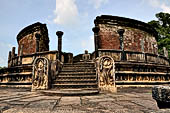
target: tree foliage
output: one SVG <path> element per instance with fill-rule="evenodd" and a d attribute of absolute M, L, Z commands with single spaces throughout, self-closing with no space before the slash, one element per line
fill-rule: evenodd
<path fill-rule="evenodd" d="M 5 66 L 3 67 L 0 66 L 0 69 L 7 68 Z"/>
<path fill-rule="evenodd" d="M 163 47 L 167 47 L 165 48 L 167 49 L 169 54 L 169 59 L 170 57 L 170 15 L 169 13 L 165 13 L 161 12 L 159 13 L 158 14 L 157 12 L 156 17 L 158 20 L 153 20 L 147 23 L 149 24 L 155 28 L 158 33 L 158 40 L 157 38 L 158 44 L 158 48 L 160 53 L 164 52 L 163 51 Z"/>

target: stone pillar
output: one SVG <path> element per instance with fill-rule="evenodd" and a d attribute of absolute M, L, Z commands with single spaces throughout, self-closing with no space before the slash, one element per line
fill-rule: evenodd
<path fill-rule="evenodd" d="M 11 61 L 12 55 L 11 51 L 9 51 L 8 60 L 8 67 L 11 67 Z"/>
<path fill-rule="evenodd" d="M 12 47 L 11 58 L 11 66 L 14 66 L 15 62 L 14 63 L 15 51 L 15 47 Z"/>
<path fill-rule="evenodd" d="M 142 39 L 140 43 L 141 47 L 141 50 L 143 54 L 144 52 L 144 39 Z"/>
<path fill-rule="evenodd" d="M 126 60 L 126 55 L 124 51 L 124 39 L 123 35 L 125 31 L 124 29 L 120 29 L 117 31 L 119 35 L 120 44 L 120 48 L 122 51 L 121 56 L 121 60 Z"/>
<path fill-rule="evenodd" d="M 168 58 L 168 51 L 165 46 L 164 48 L 163 46 L 163 50 L 164 56 Z"/>
<path fill-rule="evenodd" d="M 19 53 L 21 57 L 23 54 L 23 45 L 21 45 Z"/>
<path fill-rule="evenodd" d="M 8 61 L 11 60 L 12 55 L 11 57 L 11 51 L 9 51 L 8 57 Z"/>
<path fill-rule="evenodd" d="M 39 43 L 41 35 L 38 33 L 35 34 L 36 40 L 36 52 L 39 52 Z"/>
<path fill-rule="evenodd" d="M 97 59 L 98 55 L 98 34 L 100 30 L 99 27 L 95 27 L 93 28 L 92 29 L 93 33 L 94 31 L 94 38 L 95 52 L 95 56 Z"/>
<path fill-rule="evenodd" d="M 18 61 L 19 65 L 22 65 L 22 57 L 21 57 L 23 54 L 23 45 L 21 45 L 19 53 L 19 63 Z"/>
<path fill-rule="evenodd" d="M 61 62 L 61 58 L 62 48 L 62 35 L 65 34 L 61 31 L 57 31 L 56 34 L 58 37 L 58 58 Z"/>
<path fill-rule="evenodd" d="M 15 47 L 12 47 L 12 51 L 11 56 L 13 59 L 15 56 Z"/>

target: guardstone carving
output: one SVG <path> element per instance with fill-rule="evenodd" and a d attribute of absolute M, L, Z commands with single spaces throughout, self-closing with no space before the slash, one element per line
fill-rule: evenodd
<path fill-rule="evenodd" d="M 49 87 L 49 79 L 50 81 L 49 72 L 49 64 L 50 66 L 48 59 L 43 57 L 39 57 L 41 58 L 36 58 L 33 64 L 33 74 L 32 78 L 33 76 L 32 81 L 32 90 L 44 89 L 48 89 Z"/>
<path fill-rule="evenodd" d="M 102 56 L 102 57 L 98 59 L 98 63 L 97 66 L 98 70 L 97 72 L 99 80 L 99 88 L 102 90 L 106 90 L 112 92 L 116 92 L 117 90 L 116 91 L 115 78 L 115 64 L 113 58 L 109 56 Z"/>

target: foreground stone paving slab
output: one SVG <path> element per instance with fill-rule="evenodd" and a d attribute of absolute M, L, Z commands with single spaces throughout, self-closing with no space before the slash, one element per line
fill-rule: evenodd
<path fill-rule="evenodd" d="M 66 105 L 75 105 L 76 103 L 76 105 L 80 104 L 80 97 L 62 97 L 60 101 L 59 106 Z"/>
<path fill-rule="evenodd" d="M 50 95 L 42 94 L 38 92 L 32 92 L 25 90 L 19 89 L 21 90 L 8 89 L 8 92 L 4 89 L 0 89 L 0 92 L 7 92 L 5 93 L 0 93 L 0 113 L 170 113 L 170 109 L 159 109 L 157 106 L 156 101 L 151 98 L 151 93 L 149 93 L 145 90 L 144 89 L 143 93 L 139 92 L 135 92 L 131 93 L 129 88 L 129 92 L 118 91 L 120 92 L 116 93 L 117 94 L 101 92 L 100 94 L 91 96 L 64 96 Z M 12 96 L 8 96 L 8 94 L 10 95 Z M 19 93 L 22 92 L 24 93 Z"/>

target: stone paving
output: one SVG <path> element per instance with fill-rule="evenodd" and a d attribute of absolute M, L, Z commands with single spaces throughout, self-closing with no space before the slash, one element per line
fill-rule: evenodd
<path fill-rule="evenodd" d="M 134 89 L 132 88 L 128 90 L 129 89 L 120 89 L 119 88 L 118 93 L 114 94 L 103 92 L 97 95 L 89 96 L 59 96 L 52 94 L 43 94 L 39 92 L 31 92 L 30 89 L 12 88 L 0 88 L 0 113 L 170 113 L 170 109 L 159 109 L 157 106 L 156 101 L 152 99 L 151 90 L 151 89 L 138 88 Z"/>

